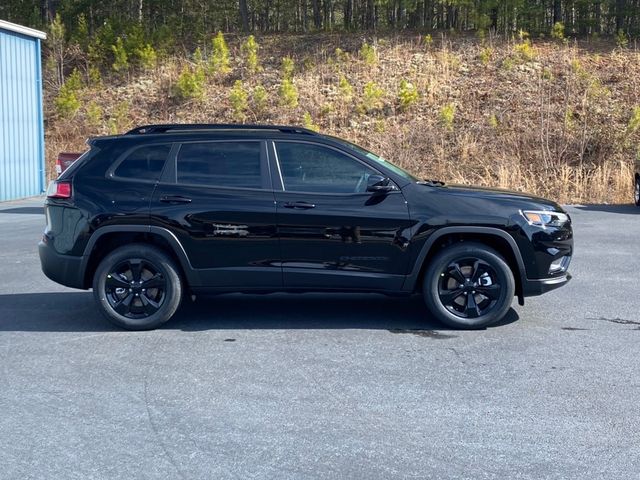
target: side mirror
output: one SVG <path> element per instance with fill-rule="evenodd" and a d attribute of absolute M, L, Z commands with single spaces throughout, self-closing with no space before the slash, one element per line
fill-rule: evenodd
<path fill-rule="evenodd" d="M 395 188 L 390 179 L 386 177 L 379 175 L 369 175 L 367 182 L 367 192 L 378 193 L 385 193 L 394 190 Z"/>

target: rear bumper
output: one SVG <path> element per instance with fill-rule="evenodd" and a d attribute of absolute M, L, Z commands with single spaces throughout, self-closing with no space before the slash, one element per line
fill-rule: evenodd
<path fill-rule="evenodd" d="M 84 284 L 84 278 L 82 264 L 83 257 L 63 255 L 56 252 L 44 239 L 37 244 L 43 273 L 50 279 L 55 282 L 71 288 L 85 289 Z"/>
<path fill-rule="evenodd" d="M 527 279 L 523 284 L 523 296 L 528 297 L 541 295 L 547 292 L 561 287 L 567 284 L 572 278 L 569 273 L 566 273 L 557 277 L 542 279 L 533 279 L 535 280 Z"/>

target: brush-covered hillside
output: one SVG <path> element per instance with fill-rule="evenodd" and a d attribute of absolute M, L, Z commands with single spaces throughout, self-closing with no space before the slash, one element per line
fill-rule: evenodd
<path fill-rule="evenodd" d="M 185 49 L 184 54 L 161 55 L 148 45 L 140 46 L 134 56 L 114 44 L 112 64 L 98 70 L 79 54 L 61 68 L 50 51 L 45 95 L 47 159 L 51 165 L 59 151 L 81 151 L 88 136 L 120 133 L 139 124 L 174 122 L 225 122 L 297 124 L 354 141 L 425 178 L 436 178 L 448 182 L 487 185 L 526 191 L 570 203 L 625 203 L 631 201 L 632 163 L 640 145 L 640 54 L 635 48 L 603 40 L 528 39 L 525 34 L 510 40 L 439 34 L 368 35 L 342 34 L 282 35 L 250 36 L 216 35 L 195 50 Z"/>

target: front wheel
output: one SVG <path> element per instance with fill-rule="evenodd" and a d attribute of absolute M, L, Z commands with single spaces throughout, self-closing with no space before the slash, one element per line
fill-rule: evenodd
<path fill-rule="evenodd" d="M 636 176 L 635 180 L 634 191 L 634 197 L 635 205 L 640 207 L 640 176 Z"/>
<path fill-rule="evenodd" d="M 180 276 L 172 259 L 163 251 L 153 246 L 144 244 L 134 244 L 118 248 L 107 255 L 98 266 L 93 279 L 93 289 L 94 297 L 101 311 L 109 321 L 123 328 L 131 330 L 147 330 L 156 328 L 171 318 L 180 305 L 183 290 Z"/>
<path fill-rule="evenodd" d="M 423 285 L 423 296 L 429 310 L 437 320 L 453 328 L 470 329 L 483 328 L 501 320 L 509 309 L 515 293 L 515 283 L 512 271 L 504 259 L 494 250 L 482 244 L 469 242 L 462 242 L 448 247 L 437 253 L 426 269 Z"/>

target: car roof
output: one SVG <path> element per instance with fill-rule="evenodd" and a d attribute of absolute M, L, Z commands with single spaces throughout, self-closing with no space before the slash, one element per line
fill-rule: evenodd
<path fill-rule="evenodd" d="M 201 139 L 285 139 L 308 140 L 313 139 L 331 141 L 331 138 L 308 129 L 296 126 L 268 125 L 209 124 L 156 124 L 139 126 L 121 135 L 101 136 L 91 137 L 90 142 L 106 140 L 130 140 L 134 143 L 151 141 L 158 142 L 164 140 L 171 142 L 177 141 Z"/>
<path fill-rule="evenodd" d="M 139 126 L 125 133 L 125 135 L 151 134 L 162 133 L 190 132 L 203 131 L 211 132 L 222 131 L 239 131 L 243 132 L 252 131 L 277 131 L 283 133 L 296 133 L 312 135 L 317 135 L 316 132 L 306 128 L 295 126 L 275 125 L 253 124 L 152 124 L 148 125 Z"/>

